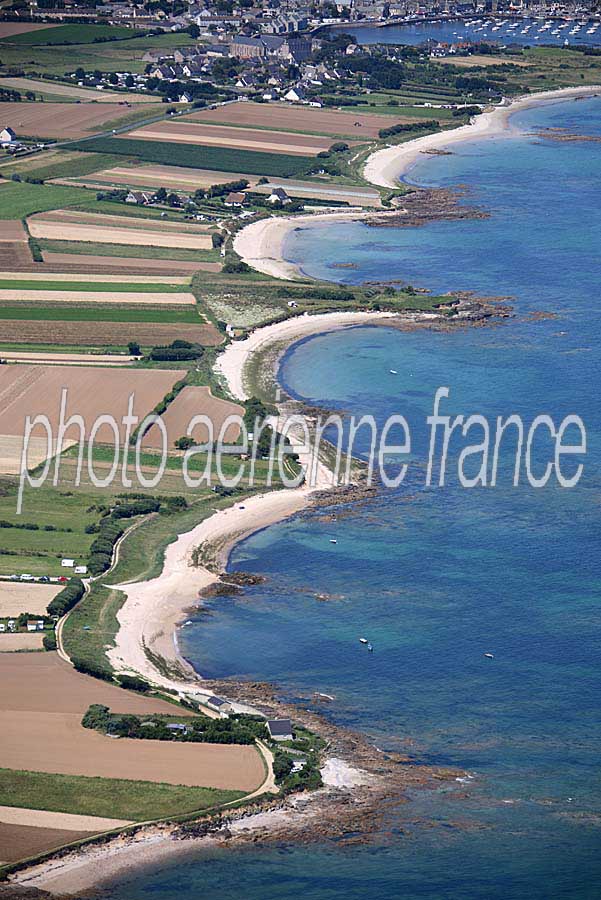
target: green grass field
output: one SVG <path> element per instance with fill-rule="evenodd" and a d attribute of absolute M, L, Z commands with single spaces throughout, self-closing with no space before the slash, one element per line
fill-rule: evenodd
<path fill-rule="evenodd" d="M 240 172 L 245 174 L 284 177 L 304 174 L 315 162 L 315 157 L 299 156 L 215 147 L 203 147 L 172 142 L 151 141 L 121 138 L 93 138 L 75 142 L 69 146 L 77 150 L 134 156 L 141 160 L 155 163 L 230 172 Z"/>
<path fill-rule="evenodd" d="M 66 24 L 53 28 L 41 29 L 10 36 L 3 39 L 1 43 L 8 43 L 12 45 L 47 46 L 66 44 L 79 44 L 92 43 L 100 40 L 131 39 L 132 33 L 130 29 L 119 26 L 88 24 Z"/>
<path fill-rule="evenodd" d="M 240 791 L 224 790 L 149 782 L 43 773 L 20 770 L 0 769 L 0 804 L 28 808 L 137 821 L 144 821 L 203 810 L 236 800 L 245 795 Z"/>
<path fill-rule="evenodd" d="M 39 185 L 22 182 L 11 182 L 0 186 L 0 219 L 10 220 L 21 219 L 35 213 L 87 203 L 95 203 L 95 197 L 88 191 L 82 188 L 68 187 L 52 185 Z"/>
<path fill-rule="evenodd" d="M 117 322 L 187 324 L 198 325 L 201 321 L 195 309 L 190 307 L 129 307 L 116 304 L 87 306 L 63 304 L 36 306 L 22 304 L 17 307 L 0 305 L 0 320 L 66 321 Z M 56 349 L 64 350 L 62 346 Z"/>
<path fill-rule="evenodd" d="M 96 154 L 73 153 L 57 151 L 50 151 L 53 158 L 52 162 L 47 162 L 47 153 L 41 153 L 33 157 L 29 157 L 0 167 L 0 171 L 7 179 L 14 173 L 46 181 L 59 178 L 74 178 L 90 174 L 103 169 L 112 167 L 123 162 L 121 157 Z"/>
<path fill-rule="evenodd" d="M 40 300 L 43 300 L 43 291 L 59 291 L 78 292 L 83 291 L 103 293 L 118 293 L 125 292 L 148 293 L 169 293 L 186 292 L 190 290 L 189 284 L 163 284 L 116 282 L 87 282 L 83 280 L 81 282 L 53 280 L 44 281 L 38 280 L 20 280 L 18 276 L 13 279 L 0 279 L 0 290 L 40 291 Z"/>
<path fill-rule="evenodd" d="M 99 513 L 89 508 L 99 502 L 98 496 L 82 491 L 73 492 L 54 489 L 50 486 L 37 489 L 25 489 L 23 512 L 19 517 L 16 513 L 17 492 L 15 483 L 7 481 L 0 481 L 0 520 L 18 524 L 29 522 L 37 524 L 40 530 L 34 530 L 0 527 L 0 574 L 26 573 L 37 575 L 64 575 L 60 562 L 63 557 L 85 560 L 95 535 L 85 533 L 85 527 L 98 521 Z M 46 525 L 54 526 L 61 531 L 44 531 Z M 102 502 L 109 502 L 108 495 Z"/>

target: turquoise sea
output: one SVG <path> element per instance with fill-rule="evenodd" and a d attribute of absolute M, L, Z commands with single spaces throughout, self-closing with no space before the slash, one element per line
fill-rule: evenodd
<path fill-rule="evenodd" d="M 468 782 L 414 795 L 409 803 L 388 810 L 384 830 L 368 845 L 345 848 L 332 843 L 196 853 L 155 870 L 139 872 L 100 894 L 112 900 L 218 900 L 421 898 L 532 900 L 598 898 L 601 892 L 600 676 L 601 520 L 601 387 L 599 298 L 601 231 L 601 144 L 591 141 L 562 143 L 532 136 L 538 127 L 561 127 L 586 135 L 601 135 L 601 99 L 554 104 L 515 115 L 513 136 L 454 145 L 452 156 L 427 157 L 409 173 L 414 182 L 430 185 L 470 185 L 468 200 L 490 211 L 490 219 L 435 223 L 418 229 L 373 228 L 359 223 L 303 229 L 290 238 L 285 253 L 312 274 L 349 283 L 396 278 L 439 291 L 459 288 L 512 297 L 516 317 L 495 327 L 462 329 L 446 333 L 365 327 L 307 339 L 288 351 L 279 376 L 289 393 L 346 413 L 372 413 L 380 422 L 393 412 L 406 415 L 414 438 L 406 483 L 327 522 L 321 510 L 298 516 L 246 539 L 233 553 L 229 566 L 264 573 L 268 581 L 239 597 L 211 601 L 212 614 L 181 633 L 183 650 L 199 671 L 210 676 L 273 680 L 291 699 L 317 690 L 336 695 L 324 712 L 337 722 L 364 730 L 379 747 L 404 750 L 417 761 L 454 765 L 472 774 Z M 520 415 L 527 425 L 542 412 L 556 420 L 577 413 L 586 425 L 588 443 L 582 478 L 572 489 L 511 484 L 513 446 L 503 445 L 498 486 L 465 490 L 451 474 L 464 441 L 451 441 L 448 485 L 424 487 L 428 442 L 425 420 L 438 386 L 451 389 L 445 408 L 453 414 Z M 533 467 L 540 473 L 551 449 L 544 440 L 535 442 Z M 369 636 L 376 651 L 368 655 L 357 638 Z M 317 602 L 316 593 L 330 594 L 330 603 Z M 332 268 L 332 264 L 350 262 L 357 268 Z"/>

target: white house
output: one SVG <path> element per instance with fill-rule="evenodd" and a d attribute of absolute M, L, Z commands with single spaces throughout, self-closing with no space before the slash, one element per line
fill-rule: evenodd
<path fill-rule="evenodd" d="M 75 565 L 75 559 L 63 558 L 61 561 L 61 567 L 66 568 L 73 568 Z"/>
<path fill-rule="evenodd" d="M 75 567 L 74 572 L 75 575 L 83 575 L 87 574 L 87 566 L 85 565 L 79 565 Z"/>
<path fill-rule="evenodd" d="M 0 132 L 0 145 L 5 146 L 5 145 L 15 143 L 17 139 L 16 134 L 12 128 L 6 125 Z"/>
<path fill-rule="evenodd" d="M 291 102 L 299 102 L 303 103 L 306 102 L 306 96 L 304 90 L 299 86 L 292 88 L 284 95 L 284 99 Z"/>
<path fill-rule="evenodd" d="M 278 203 L 285 205 L 291 201 L 288 195 L 284 189 L 280 187 L 273 188 L 269 197 L 268 196 L 268 201 L 273 204 Z"/>

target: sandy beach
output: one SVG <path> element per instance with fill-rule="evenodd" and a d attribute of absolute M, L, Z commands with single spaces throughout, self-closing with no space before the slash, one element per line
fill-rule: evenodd
<path fill-rule="evenodd" d="M 373 185 L 394 189 L 411 168 L 425 153 L 447 149 L 458 142 L 486 137 L 498 137 L 511 134 L 510 117 L 518 111 L 543 104 L 579 97 L 591 96 L 601 92 L 601 86 L 584 86 L 542 92 L 521 97 L 507 105 L 496 107 L 483 113 L 464 126 L 421 137 L 376 151 L 368 158 L 363 171 L 364 178 Z M 364 221 L 371 216 L 387 215 L 386 209 L 371 213 L 356 209 L 343 212 L 321 213 L 288 217 L 274 216 L 251 223 L 236 234 L 233 245 L 235 251 L 246 263 L 259 272 L 285 280 L 294 280 L 305 276 L 299 266 L 283 258 L 283 248 L 288 235 L 296 229 L 308 226 L 323 225 L 338 221 Z"/>
<path fill-rule="evenodd" d="M 518 111 L 548 103 L 596 94 L 601 90 L 599 86 L 585 86 L 542 92 L 521 97 L 507 105 L 496 107 L 473 118 L 471 122 L 454 130 L 440 132 L 422 137 L 377 151 L 369 157 L 363 171 L 364 177 L 374 185 L 391 188 L 398 187 L 398 182 L 420 158 L 422 154 L 433 151 L 446 149 L 460 142 L 486 137 L 498 137 L 511 133 L 510 117 Z"/>
<path fill-rule="evenodd" d="M 236 253 L 249 265 L 256 270 L 272 277 L 290 281 L 305 277 L 298 266 L 283 259 L 283 245 L 290 232 L 307 225 L 326 224 L 338 221 L 364 220 L 369 214 L 359 208 L 348 211 L 302 215 L 293 217 L 273 216 L 253 222 L 239 231 L 234 238 L 233 247 Z"/>
<path fill-rule="evenodd" d="M 116 646 L 106 654 L 117 671 L 138 673 L 152 682 L 203 700 L 210 695 L 201 678 L 180 655 L 177 640 L 178 625 L 184 617 L 184 611 L 198 603 L 198 592 L 218 580 L 218 576 L 204 566 L 192 565 L 193 551 L 201 545 L 208 545 L 217 568 L 224 569 L 233 546 L 245 537 L 306 508 L 315 492 L 332 487 L 332 474 L 321 462 L 316 461 L 313 482 L 302 487 L 277 490 L 255 495 L 228 508 L 216 511 L 190 531 L 181 535 L 167 547 L 161 575 L 153 580 L 116 585 L 127 597 L 117 616 L 120 626 L 116 639 Z M 256 330 L 245 340 L 232 342 L 219 358 L 217 369 L 233 397 L 243 401 L 248 395 L 244 385 L 244 369 L 254 353 L 273 344 L 287 346 L 307 335 L 389 319 L 393 314 L 350 312 L 300 316 Z M 292 433 L 293 449 L 298 453 L 301 464 L 307 471 L 314 464 L 310 449 L 300 442 L 295 443 Z M 166 660 L 170 668 L 170 674 L 159 671 L 148 658 L 146 649 Z"/>

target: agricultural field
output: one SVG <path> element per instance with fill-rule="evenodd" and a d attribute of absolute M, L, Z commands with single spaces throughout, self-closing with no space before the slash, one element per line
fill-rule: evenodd
<path fill-rule="evenodd" d="M 245 178 L 249 181 L 249 187 L 255 187 L 258 178 L 237 173 L 214 171 L 165 165 L 122 166 L 117 165 L 110 168 L 96 170 L 93 178 L 80 180 L 84 184 L 88 183 L 100 187 L 108 185 L 122 187 L 156 189 L 163 187 L 169 190 L 181 190 L 194 191 L 200 188 L 206 188 L 223 183 L 233 182 Z"/>
<path fill-rule="evenodd" d="M 0 41 L 12 41 L 22 34 L 31 33 L 38 31 L 46 31 L 56 26 L 49 25 L 45 23 L 21 22 L 12 22 L 2 21 L 0 24 Z"/>
<path fill-rule="evenodd" d="M 81 138 L 95 131 L 101 131 L 127 124 L 133 118 L 140 117 L 140 111 L 134 111 L 126 106 L 124 101 L 108 103 L 95 101 L 84 103 L 8 102 L 0 102 L 0 120 L 11 126 L 19 138 L 56 139 Z M 149 117 L 162 110 L 160 106 L 147 105 L 142 114 Z"/>
<path fill-rule="evenodd" d="M 20 77 L 2 78 L 1 85 L 21 92 L 32 91 L 39 94 L 48 95 L 76 100 L 105 103 L 157 103 L 157 97 L 141 93 L 112 91 L 108 90 L 98 91 L 92 88 L 81 88 L 76 83 L 70 84 L 57 81 Z"/>
<path fill-rule="evenodd" d="M 200 256 L 192 251 L 171 251 L 173 259 L 153 258 L 159 248 L 150 248 L 154 251 L 153 256 L 144 257 L 142 249 L 149 251 L 149 248 L 124 247 L 131 252 L 131 256 L 114 256 L 109 253 L 100 253 L 101 249 L 118 253 L 122 248 L 117 245 L 95 245 L 95 255 L 77 252 L 73 247 L 80 249 L 86 245 L 64 243 L 64 248 L 70 248 L 71 252 L 63 252 L 43 249 L 42 254 L 46 266 L 45 271 L 51 272 L 55 271 L 64 272 L 70 271 L 83 273 L 91 271 L 128 275 L 149 272 L 164 275 L 172 273 L 186 273 L 191 274 L 198 271 L 218 272 L 222 266 L 217 262 L 197 261 L 187 258 L 179 259 L 177 254 L 190 253 L 190 256 Z M 61 243 L 44 242 L 56 247 L 61 247 Z M 208 251 L 204 251 L 207 256 L 211 255 Z"/>
<path fill-rule="evenodd" d="M 143 161 L 154 163 L 228 172 L 240 172 L 251 175 L 272 175 L 284 177 L 304 174 L 315 162 L 315 157 L 277 153 L 272 153 L 220 147 L 202 147 L 184 143 L 132 139 L 127 137 L 89 138 L 91 139 L 72 143 L 71 149 L 136 157 Z"/>
<path fill-rule="evenodd" d="M 17 516 L 17 492 L 14 480 L 6 478 L 0 481 L 0 518 L 3 523 L 21 524 L 25 522 L 37 525 L 36 529 L 15 528 L 4 524 L 0 530 L 0 572 L 4 575 L 28 573 L 37 576 L 59 576 L 64 574 L 61 564 L 61 558 L 70 557 L 85 564 L 94 535 L 86 533 L 86 527 L 97 524 L 99 516 L 96 505 L 99 501 L 98 495 L 91 491 L 58 490 L 48 487 L 26 490 L 22 514 Z"/>
<path fill-rule="evenodd" d="M 0 618 L 15 617 L 24 612 L 35 614 L 45 614 L 47 606 L 57 593 L 62 589 L 62 585 L 0 581 Z"/>
<path fill-rule="evenodd" d="M 264 778 L 263 762 L 254 746 L 174 743 L 155 741 L 114 740 L 81 725 L 81 718 L 91 703 L 101 704 L 120 714 L 189 716 L 165 701 L 126 692 L 116 686 L 81 675 L 53 653 L 0 655 L 0 707 L 3 723 L 3 757 L 0 772 L 0 822 L 9 823 L 10 829 L 0 823 L 0 835 L 9 834 L 9 842 L 2 844 L 1 861 L 14 860 L 131 822 L 188 813 L 233 801 L 259 786 Z"/>
<path fill-rule="evenodd" d="M 15 634 L 9 633 L 2 633 L 0 636 L 0 654 L 9 653 L 18 653 L 32 651 L 39 651 L 43 649 L 43 633 L 19 633 Z"/>
<path fill-rule="evenodd" d="M 158 247 L 197 250 L 212 250 L 212 239 L 206 228 L 190 226 L 185 223 L 179 224 L 162 222 L 155 219 L 129 218 L 117 216 L 112 218 L 92 214 L 88 216 L 84 213 L 69 214 L 62 210 L 56 210 L 45 215 L 28 219 L 28 228 L 33 238 L 90 243 L 136 245 L 144 247 Z"/>
<path fill-rule="evenodd" d="M 34 25 L 18 32 L 14 32 L 3 35 L 1 39 L 9 43 L 18 45 L 39 46 L 91 43 L 100 39 L 127 39 L 131 37 L 131 31 L 125 27 L 93 24 L 64 24 L 59 25 L 45 25 L 41 27 Z"/>
<path fill-rule="evenodd" d="M 80 188 L 51 185 L 39 185 L 35 184 L 0 181 L 0 220 L 9 220 L 22 219 L 37 212 L 51 210 L 66 206 L 93 203 L 94 199 L 90 192 Z M 0 237 L 5 227 L 3 221 L 0 230 Z"/>
<path fill-rule="evenodd" d="M 236 128 L 212 124 L 201 124 L 180 119 L 176 121 L 158 122 L 130 132 L 127 139 L 155 140 L 168 142 L 221 147 L 232 149 L 239 148 L 243 150 L 298 155 L 314 155 L 321 151 L 327 151 L 333 142 L 329 138 L 316 135 L 308 135 L 291 132 L 238 127 Z"/>
<path fill-rule="evenodd" d="M 194 415 L 206 415 L 212 420 L 214 434 L 210 435 L 206 425 L 198 423 L 191 435 L 196 443 L 200 444 L 218 439 L 221 428 L 228 417 L 232 415 L 244 416 L 244 408 L 237 404 L 213 396 L 208 387 L 194 386 L 185 386 L 169 406 L 162 417 L 168 436 L 168 447 L 172 448 L 176 440 L 187 433 L 187 427 Z M 149 448 L 160 449 L 162 445 L 162 436 L 157 427 L 153 425 L 144 437 L 143 446 Z M 223 439 L 224 441 L 233 443 L 239 438 L 240 430 L 236 424 L 232 423 L 227 426 Z"/>
<path fill-rule="evenodd" d="M 182 372 L 167 369 L 139 370 L 33 365 L 0 366 L 0 397 L 2 401 L 0 416 L 0 435 L 22 435 L 26 416 L 46 415 L 56 436 L 58 429 L 62 389 L 67 389 L 67 416 L 74 414 L 84 416 L 87 435 L 97 417 L 108 414 L 116 418 L 120 432 L 120 442 L 125 438 L 121 418 L 127 414 L 128 398 L 132 393 L 134 414 L 142 418 L 154 408 L 181 378 Z M 102 426 L 97 433 L 97 440 L 114 443 L 114 434 L 109 426 Z M 74 426 L 66 431 L 66 437 L 80 438 L 79 429 Z"/>
<path fill-rule="evenodd" d="M 21 221 L 13 220 L 0 220 L 0 266 L 13 267 L 29 266 L 33 262 L 28 242 L 28 236 Z M 3 194 L 0 186 L 0 206 Z"/>
<path fill-rule="evenodd" d="M 249 102 L 240 102 L 225 105 L 213 110 L 208 109 L 196 112 L 179 120 L 180 123 L 191 122 L 198 122 L 236 126 L 246 128 L 258 128 L 279 130 L 299 133 L 328 135 L 332 138 L 351 139 L 365 141 L 377 138 L 379 130 L 387 125 L 379 115 L 358 110 L 343 112 L 328 108 L 316 108 L 279 104 L 260 104 Z M 403 116 L 401 111 L 395 120 L 400 124 L 415 121 L 415 117 Z M 432 110 L 423 110 L 427 117 L 432 118 Z"/>

